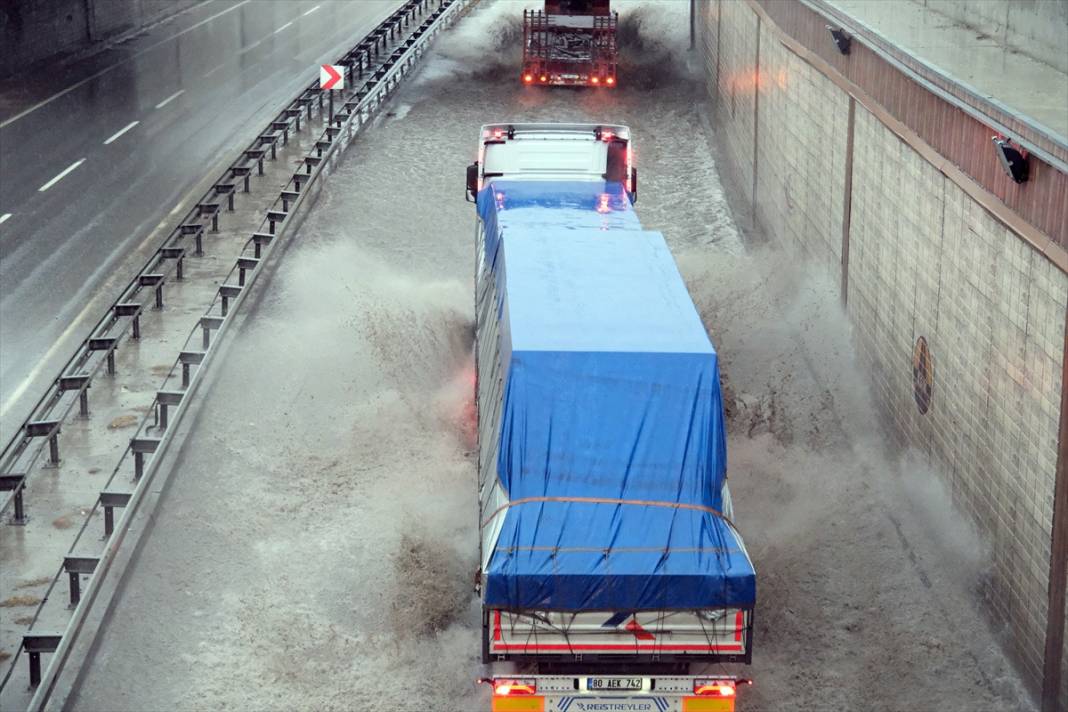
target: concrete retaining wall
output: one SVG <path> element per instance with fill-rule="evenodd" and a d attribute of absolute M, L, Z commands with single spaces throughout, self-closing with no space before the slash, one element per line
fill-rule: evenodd
<path fill-rule="evenodd" d="M 927 453 L 948 480 L 958 507 L 970 514 L 992 555 L 988 594 L 994 619 L 1006 623 L 1015 659 L 1037 690 L 1041 683 L 1046 639 L 1055 475 L 1057 466 L 1068 277 L 1047 258 L 1002 223 L 886 124 L 822 70 L 798 56 L 780 41 L 780 31 L 745 0 L 703 0 L 699 15 L 714 124 L 730 173 L 762 233 L 809 256 L 812 264 L 840 277 L 860 359 L 868 365 L 877 398 L 903 442 Z M 933 359 L 933 390 L 929 410 L 921 414 L 914 389 L 914 352 L 919 338 L 924 337 Z M 1062 706 L 1068 710 L 1068 675 L 1063 676 Z"/>
<path fill-rule="evenodd" d="M 4 47 L 0 55 L 0 76 L 11 74 L 39 61 L 58 55 L 86 50 L 101 42 L 113 39 L 146 26 L 198 3 L 203 0 L 0 0 L 0 46 Z"/>

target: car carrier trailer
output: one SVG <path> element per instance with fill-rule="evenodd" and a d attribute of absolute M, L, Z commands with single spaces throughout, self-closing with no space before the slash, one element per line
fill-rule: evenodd
<path fill-rule="evenodd" d="M 619 15 L 610 9 L 609 0 L 546 0 L 544 10 L 525 10 L 523 21 L 523 55 L 522 81 L 530 85 L 615 86 L 617 79 L 617 48 L 616 33 Z"/>
<path fill-rule="evenodd" d="M 477 587 L 482 603 L 482 653 L 495 711 L 591 712 L 595 710 L 731 711 L 740 680 L 716 665 L 751 662 L 756 573 L 733 519 L 726 473 L 726 441 L 718 359 L 662 235 L 644 230 L 633 210 L 638 188 L 629 128 L 617 125 L 551 124 L 492 124 L 481 127 L 478 161 L 468 168 L 467 193 L 477 206 L 475 279 L 480 555 Z"/>

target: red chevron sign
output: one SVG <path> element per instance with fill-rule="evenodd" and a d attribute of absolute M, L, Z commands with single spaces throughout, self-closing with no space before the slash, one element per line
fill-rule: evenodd
<path fill-rule="evenodd" d="M 337 89 L 344 89 L 344 67 L 332 65 L 321 65 L 320 72 L 320 88 L 324 90 Z"/>

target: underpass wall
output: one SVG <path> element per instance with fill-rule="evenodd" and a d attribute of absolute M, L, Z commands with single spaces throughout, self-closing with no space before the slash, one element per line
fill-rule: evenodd
<path fill-rule="evenodd" d="M 1066 611 L 1049 608 L 1060 576 L 1052 587 L 1054 496 L 1059 454 L 1068 280 L 1056 246 L 1043 251 L 1030 226 L 1018 233 L 1019 220 L 985 195 L 867 95 L 817 59 L 797 53 L 758 1 L 702 0 L 699 18 L 713 126 L 733 184 L 761 234 L 804 255 L 811 269 L 824 270 L 838 278 L 858 357 L 870 374 L 873 392 L 901 444 L 925 452 L 951 488 L 956 505 L 969 515 L 991 556 L 983 593 L 995 625 L 1003 628 L 1016 660 L 1037 693 L 1050 670 L 1068 666 L 1068 648 L 1055 632 Z M 926 380 L 913 369 L 921 336 L 934 362 L 930 400 L 922 406 Z M 1060 676 L 1060 708 L 1068 709 L 1068 671 Z M 1046 656 L 1047 638 L 1066 652 Z"/>
<path fill-rule="evenodd" d="M 0 55 L 0 76 L 12 74 L 32 64 L 58 55 L 85 51 L 102 42 L 120 38 L 194 5 L 203 0 L 51 0 L 44 2 L 37 0 L 0 0 L 0 46 L 4 47 Z"/>

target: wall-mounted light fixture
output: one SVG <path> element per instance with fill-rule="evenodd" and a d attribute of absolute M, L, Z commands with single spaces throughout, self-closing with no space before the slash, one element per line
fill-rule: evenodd
<path fill-rule="evenodd" d="M 851 38 L 841 27 L 825 26 L 832 36 L 833 40 L 841 54 L 846 55 L 850 53 Z"/>
<path fill-rule="evenodd" d="M 992 139 L 995 146 L 998 158 L 1007 175 L 1016 183 L 1026 182 L 1028 178 L 1028 152 L 1021 147 L 1012 144 L 1011 140 L 997 133 Z"/>

